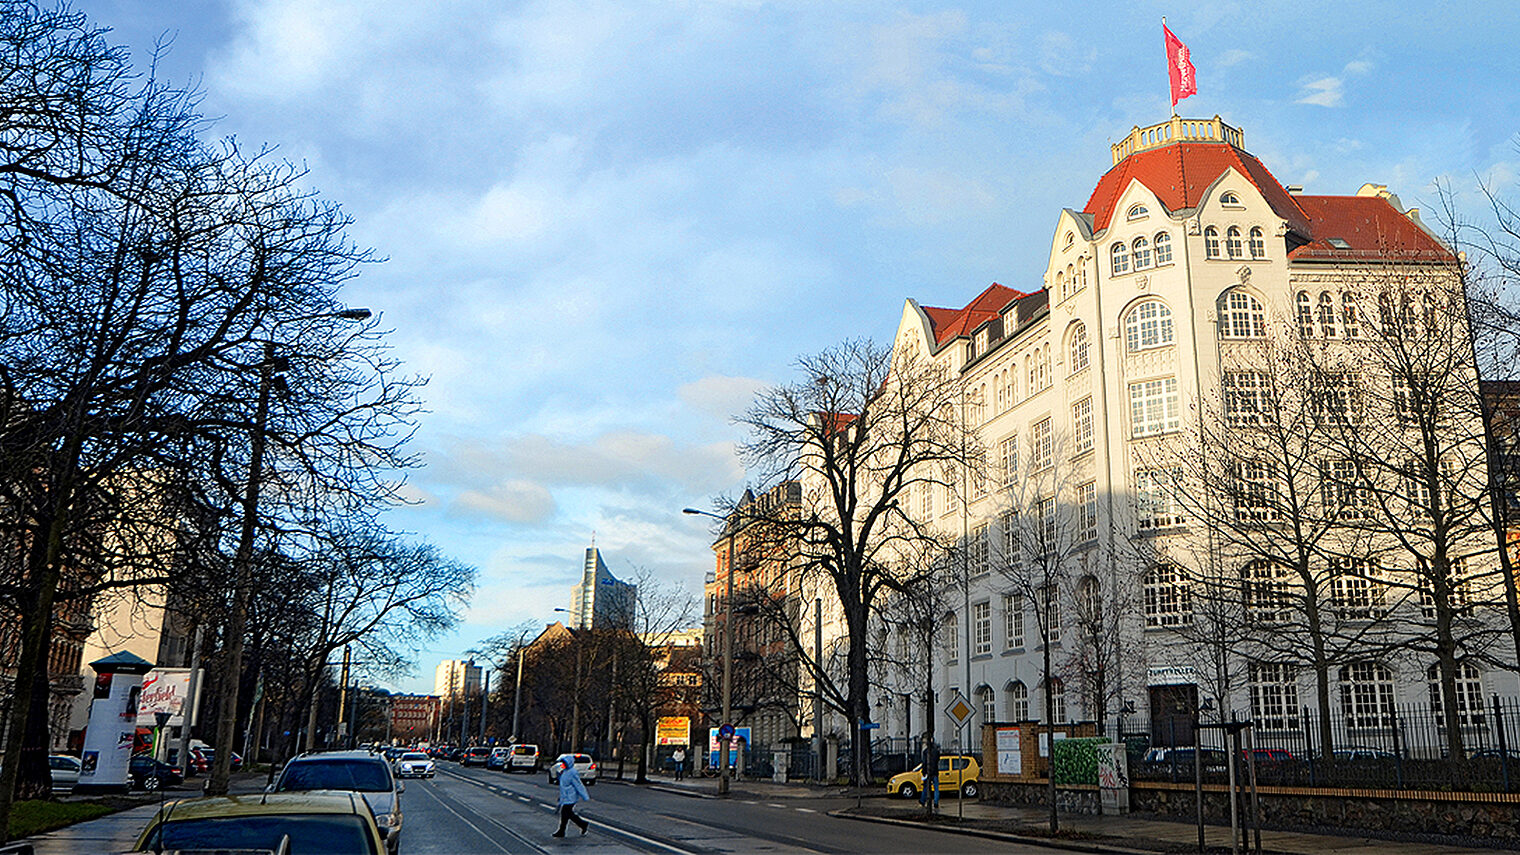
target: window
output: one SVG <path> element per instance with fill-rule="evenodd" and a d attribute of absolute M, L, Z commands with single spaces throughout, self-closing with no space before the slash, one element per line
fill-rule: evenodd
<path fill-rule="evenodd" d="M 1170 234 L 1166 232 L 1156 233 L 1153 241 L 1154 247 L 1155 262 L 1158 266 L 1171 263 L 1173 259 Z"/>
<path fill-rule="evenodd" d="M 1079 485 L 1076 489 L 1077 537 L 1077 542 L 1086 542 L 1097 538 L 1097 508 L 1096 485 L 1094 481 Z"/>
<path fill-rule="evenodd" d="M 1472 581 L 1467 570 L 1466 558 L 1455 558 L 1451 560 L 1447 584 L 1447 606 L 1458 616 L 1470 616 L 1472 612 L 1473 598 Z M 1434 595 L 1431 575 L 1434 571 L 1426 565 L 1426 570 L 1419 575 L 1418 584 L 1422 617 L 1433 621 L 1436 617 L 1436 599 Z"/>
<path fill-rule="evenodd" d="M 1414 421 L 1417 403 L 1414 386 L 1409 375 L 1395 370 L 1391 377 L 1394 416 L 1400 421 L 1406 423 Z"/>
<path fill-rule="evenodd" d="M 1371 486 L 1366 479 L 1358 461 L 1344 458 L 1328 459 L 1321 463 L 1321 475 L 1323 486 L 1323 499 L 1326 511 L 1342 520 L 1359 520 L 1369 516 L 1373 508 L 1373 498 Z"/>
<path fill-rule="evenodd" d="M 1343 620 L 1369 620 L 1381 618 L 1385 611 L 1385 598 L 1379 570 L 1375 563 L 1361 559 L 1338 559 L 1330 563 L 1331 587 L 1331 606 L 1337 617 Z"/>
<path fill-rule="evenodd" d="M 1248 244 L 1251 257 L 1258 260 L 1265 258 L 1265 252 L 1264 235 L 1263 230 L 1259 227 L 1252 227 L 1249 232 Z"/>
<path fill-rule="evenodd" d="M 1053 464 L 1053 437 L 1051 420 L 1047 418 L 1034 423 L 1031 429 L 1031 439 L 1032 443 L 1031 456 L 1033 470 L 1037 472 L 1051 468 Z"/>
<path fill-rule="evenodd" d="M 1280 497 L 1276 466 L 1272 461 L 1248 460 L 1241 459 L 1231 463 L 1231 490 L 1236 521 L 1242 523 L 1276 522 L 1280 517 Z"/>
<path fill-rule="evenodd" d="M 1072 406 L 1073 440 L 1074 452 L 1079 455 L 1092 450 L 1094 443 L 1094 429 L 1093 422 L 1092 401 L 1090 397 L 1085 397 Z"/>
<path fill-rule="evenodd" d="M 1148 269 L 1151 265 L 1151 251 L 1149 242 L 1147 238 L 1142 236 L 1135 239 L 1132 246 L 1134 270 Z"/>
<path fill-rule="evenodd" d="M 1173 344 L 1173 329 L 1172 314 L 1167 306 L 1159 301 L 1151 300 L 1138 304 L 1126 317 L 1126 343 L 1131 352 Z"/>
<path fill-rule="evenodd" d="M 959 649 L 959 639 L 957 615 L 953 612 L 947 612 L 944 618 L 942 626 L 943 637 L 942 644 L 947 652 L 947 660 L 953 662 L 958 659 Z"/>
<path fill-rule="evenodd" d="M 927 481 L 920 481 L 918 485 L 919 511 L 920 519 L 926 520 L 931 518 L 933 514 L 933 497 L 935 485 L 931 482 Z"/>
<path fill-rule="evenodd" d="M 1241 234 L 1239 227 L 1232 226 L 1228 228 L 1226 235 L 1226 248 L 1228 256 L 1232 259 L 1235 259 L 1243 257 Z"/>
<path fill-rule="evenodd" d="M 1262 304 L 1251 294 L 1238 290 L 1233 290 L 1226 295 L 1222 335 L 1227 338 L 1260 338 L 1265 336 L 1265 313 Z"/>
<path fill-rule="evenodd" d="M 1059 678 L 1051 678 L 1046 681 L 1050 696 L 1050 701 L 1053 712 L 1053 723 L 1060 724 L 1068 721 L 1064 684 Z"/>
<path fill-rule="evenodd" d="M 1405 488 L 1405 497 L 1410 515 L 1417 518 L 1429 519 L 1431 515 L 1433 495 L 1427 478 L 1429 474 L 1423 463 L 1418 458 L 1411 458 L 1406 462 L 1404 482 Z"/>
<path fill-rule="evenodd" d="M 987 686 L 977 688 L 976 693 L 981 714 L 981 723 L 996 722 L 995 707 L 995 694 L 992 688 Z"/>
<path fill-rule="evenodd" d="M 1111 271 L 1112 275 L 1120 275 L 1129 272 L 1129 263 L 1128 248 L 1123 242 L 1112 244 L 1111 251 Z"/>
<path fill-rule="evenodd" d="M 1093 575 L 1085 575 L 1078 581 L 1075 592 L 1075 601 L 1076 611 L 1079 619 L 1086 627 L 1095 628 L 1099 627 L 1102 615 L 1102 599 L 1098 580 Z"/>
<path fill-rule="evenodd" d="M 1127 214 L 1127 219 L 1134 220 L 1143 218 L 1148 215 L 1148 208 L 1143 204 L 1134 204 L 1129 210 Z"/>
<path fill-rule="evenodd" d="M 1069 369 L 1071 374 L 1075 374 L 1089 367 L 1089 349 L 1090 343 L 1087 329 L 1084 323 L 1078 321 L 1073 327 L 1069 342 Z"/>
<path fill-rule="evenodd" d="M 1022 594 L 1011 593 L 1003 595 L 1003 601 L 1005 625 L 1005 638 L 1006 646 L 1010 649 L 1016 649 L 1025 647 L 1024 604 Z"/>
<path fill-rule="evenodd" d="M 1029 376 L 1029 394 L 1032 395 L 1051 386 L 1050 356 L 1050 348 L 1048 344 L 1042 346 L 1037 346 L 1027 359 Z"/>
<path fill-rule="evenodd" d="M 1359 422 L 1360 408 L 1359 390 L 1360 384 L 1356 376 L 1348 372 L 1318 372 L 1315 381 L 1318 388 L 1313 390 L 1311 403 L 1316 422 L 1322 426 L 1349 426 Z"/>
<path fill-rule="evenodd" d="M 1050 645 L 1060 644 L 1061 638 L 1061 631 L 1062 617 L 1057 586 L 1053 584 L 1039 590 L 1039 605 L 1043 612 L 1047 639 Z"/>
<path fill-rule="evenodd" d="M 1004 564 L 1009 570 L 1015 571 L 1021 566 L 1020 541 L 1020 532 L 1018 526 L 1017 514 L 1011 511 L 1000 515 L 1000 528 L 1002 535 L 1000 558 Z"/>
<path fill-rule="evenodd" d="M 1233 191 L 1225 191 L 1220 198 L 1220 204 L 1226 206 L 1238 206 L 1242 205 L 1241 201 L 1237 193 Z"/>
<path fill-rule="evenodd" d="M 1338 337 L 1337 320 L 1337 308 L 1332 295 L 1328 292 L 1321 292 L 1318 298 L 1318 324 L 1321 337 L 1331 339 Z"/>
<path fill-rule="evenodd" d="M 1308 340 L 1315 337 L 1313 310 L 1311 298 L 1307 292 L 1299 291 L 1295 298 L 1297 326 L 1300 338 Z"/>
<path fill-rule="evenodd" d="M 1253 720 L 1259 729 L 1271 731 L 1298 731 L 1300 724 L 1300 708 L 1298 700 L 1296 672 L 1292 666 L 1282 663 L 1254 662 L 1249 665 L 1249 675 Z"/>
<path fill-rule="evenodd" d="M 1455 676 L 1455 692 L 1459 727 L 1482 727 L 1485 723 L 1485 713 L 1480 672 L 1470 662 L 1457 664 L 1457 672 Z M 1432 664 L 1427 672 L 1427 679 L 1429 703 L 1438 728 L 1445 728 L 1445 714 L 1439 664 Z"/>
<path fill-rule="evenodd" d="M 1180 427 L 1176 378 L 1167 377 L 1133 383 L 1129 386 L 1131 417 L 1131 435 L 1135 438 L 1162 434 L 1177 431 Z"/>
<path fill-rule="evenodd" d="M 942 507 L 941 514 L 946 515 L 955 513 L 959 506 L 959 499 L 955 483 L 956 477 L 954 473 L 947 470 L 944 475 L 941 489 L 942 497 L 941 503 Z"/>
<path fill-rule="evenodd" d="M 1056 286 L 1055 291 L 1061 300 L 1066 299 L 1068 295 L 1067 284 L 1067 280 L 1064 271 L 1057 271 L 1055 278 L 1055 282 Z"/>
<path fill-rule="evenodd" d="M 1250 562 L 1242 566 L 1240 572 L 1242 597 L 1245 616 L 1249 621 L 1271 624 L 1279 623 L 1287 619 L 1287 611 L 1290 604 L 1287 572 L 1280 566 L 1270 561 L 1263 559 Z"/>
<path fill-rule="evenodd" d="M 1361 320 L 1358 308 L 1356 295 L 1351 292 L 1343 292 L 1342 297 L 1342 324 L 1346 339 L 1353 340 L 1360 338 L 1361 330 Z"/>
<path fill-rule="evenodd" d="M 1253 371 L 1226 372 L 1222 380 L 1223 399 L 1226 423 L 1238 427 L 1264 424 L 1268 417 L 1271 393 L 1270 378 L 1266 373 Z"/>
<path fill-rule="evenodd" d="M 1392 676 L 1388 669 L 1378 663 L 1362 662 L 1340 668 L 1339 677 L 1341 696 L 1341 709 L 1343 720 L 1349 729 L 1372 729 L 1393 727 L 1394 718 L 1394 689 Z"/>
<path fill-rule="evenodd" d="M 1030 720 L 1029 695 L 1027 686 L 1022 681 L 1016 681 L 1008 684 L 1006 691 L 1008 698 L 1008 711 L 1012 720 L 1020 722 Z"/>
<path fill-rule="evenodd" d="M 1055 504 L 1055 500 L 1052 496 L 1039 499 L 1034 506 L 1034 511 L 1036 527 L 1035 532 L 1039 539 L 1038 545 L 1043 555 L 1052 555 L 1057 551 L 1059 534 Z"/>
<path fill-rule="evenodd" d="M 989 466 L 986 449 L 981 449 L 975 455 L 980 459 L 972 465 L 969 477 L 971 488 L 971 499 L 975 501 L 986 497 Z"/>
<path fill-rule="evenodd" d="M 972 604 L 973 655 L 983 655 L 990 654 L 992 647 L 991 606 L 988 601 Z"/>
<path fill-rule="evenodd" d="M 1220 258 L 1220 245 L 1217 227 L 1209 226 L 1204 231 L 1205 256 L 1209 259 L 1215 259 Z"/>
<path fill-rule="evenodd" d="M 969 535 L 970 539 L 967 545 L 968 570 L 972 576 L 984 574 L 990 571 L 989 558 L 989 524 L 983 523 L 974 528 Z"/>
<path fill-rule="evenodd" d="M 1146 626 L 1150 628 L 1162 628 L 1188 625 L 1192 623 L 1192 605 L 1191 592 L 1179 568 L 1170 564 L 1157 564 L 1148 570 L 1145 577 L 1143 594 Z"/>
<path fill-rule="evenodd" d="M 1068 231 L 1064 238 L 1063 249 L 1068 249 L 1074 245 L 1074 233 L 1069 231 Z"/>
<path fill-rule="evenodd" d="M 1182 475 L 1179 469 L 1141 469 L 1136 471 L 1136 503 L 1137 523 L 1140 530 L 1149 530 L 1177 526 L 1186 522 L 1183 510 L 1174 492 L 1176 483 Z"/>
<path fill-rule="evenodd" d="M 1010 486 L 1015 482 L 1018 466 L 1018 443 L 1016 434 L 1011 434 L 1001 440 L 999 444 L 999 458 L 1003 479 L 1002 483 L 1006 487 Z"/>

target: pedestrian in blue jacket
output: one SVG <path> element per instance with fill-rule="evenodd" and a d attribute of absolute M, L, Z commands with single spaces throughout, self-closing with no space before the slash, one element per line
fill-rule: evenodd
<path fill-rule="evenodd" d="M 556 837 L 564 837 L 567 823 L 573 822 L 580 827 L 581 834 L 585 835 L 589 828 L 589 823 L 575 813 L 574 806 L 577 802 L 590 800 L 589 795 L 581 779 L 572 762 L 567 757 L 556 762 L 560 764 L 558 776 L 560 819 L 559 829 L 551 836 Z"/>

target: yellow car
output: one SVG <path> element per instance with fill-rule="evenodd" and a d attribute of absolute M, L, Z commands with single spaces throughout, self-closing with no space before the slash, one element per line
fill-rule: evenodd
<path fill-rule="evenodd" d="M 942 755 L 939 759 L 939 785 L 941 794 L 953 794 L 958 791 L 964 798 L 976 798 L 979 793 L 980 766 L 976 757 L 967 755 Z M 923 788 L 924 777 L 921 764 L 913 769 L 895 776 L 887 782 L 887 795 L 898 795 L 907 799 L 916 799 Z"/>
<path fill-rule="evenodd" d="M 136 851 L 227 850 L 267 852 L 279 855 L 290 853 L 343 853 L 347 855 L 384 855 L 386 846 L 369 808 L 358 793 L 334 791 L 309 791 L 190 799 L 165 804 L 138 837 Z"/>

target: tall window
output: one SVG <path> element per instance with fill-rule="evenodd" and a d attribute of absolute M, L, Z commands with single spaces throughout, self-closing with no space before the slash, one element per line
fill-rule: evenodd
<path fill-rule="evenodd" d="M 929 520 L 933 514 L 933 497 L 935 485 L 929 481 L 920 481 L 918 485 L 919 507 L 919 515 L 921 520 Z"/>
<path fill-rule="evenodd" d="M 976 690 L 982 723 L 990 723 L 996 721 L 995 708 L 995 694 L 993 688 L 983 685 Z"/>
<path fill-rule="evenodd" d="M 1040 605 L 1044 613 L 1044 623 L 1049 643 L 1053 645 L 1061 642 L 1061 633 L 1062 617 L 1059 594 L 1057 586 L 1053 584 L 1039 590 Z"/>
<path fill-rule="evenodd" d="M 1171 263 L 1173 258 L 1170 234 L 1166 232 L 1160 232 L 1154 236 L 1154 246 L 1155 262 L 1158 266 Z"/>
<path fill-rule="evenodd" d="M 1032 443 L 1031 454 L 1034 472 L 1045 471 L 1053 466 L 1053 437 L 1051 420 L 1047 418 L 1034 423 L 1031 428 L 1031 439 Z"/>
<path fill-rule="evenodd" d="M 1002 474 L 1002 482 L 1005 487 L 1012 485 L 1016 477 L 1018 466 L 1018 445 L 1016 433 L 1008 435 L 999 442 L 999 458 Z"/>
<path fill-rule="evenodd" d="M 1256 425 L 1264 423 L 1269 412 L 1270 378 L 1265 372 L 1245 371 L 1226 372 L 1222 380 L 1225 415 L 1227 424 L 1238 427 Z"/>
<path fill-rule="evenodd" d="M 1030 720 L 1029 692 L 1027 687 L 1022 681 L 1015 681 L 1007 685 L 1006 692 L 1008 696 L 1008 711 L 1012 720 L 1021 722 Z"/>
<path fill-rule="evenodd" d="M 1191 624 L 1193 610 L 1191 592 L 1181 571 L 1174 565 L 1162 563 L 1152 566 L 1145 575 L 1143 596 L 1146 626 L 1154 628 L 1175 627 Z"/>
<path fill-rule="evenodd" d="M 1025 631 L 1024 604 L 1022 594 L 1011 593 L 1003 595 L 1003 602 L 1005 625 L 1005 640 L 1007 648 L 1012 649 L 1023 648 L 1025 644 Z"/>
<path fill-rule="evenodd" d="M 1299 291 L 1295 299 L 1297 324 L 1300 337 L 1304 339 L 1311 339 L 1315 337 L 1313 307 L 1310 295 L 1304 291 Z"/>
<path fill-rule="evenodd" d="M 1293 667 L 1284 663 L 1254 662 L 1249 665 L 1249 674 L 1253 720 L 1258 728 L 1270 731 L 1298 731 L 1300 724 L 1300 707 L 1298 701 L 1296 673 Z"/>
<path fill-rule="evenodd" d="M 1327 512 L 1345 520 L 1365 519 L 1373 510 L 1374 502 L 1371 486 L 1367 480 L 1357 460 L 1337 458 L 1321 462 L 1322 472 L 1323 501 Z"/>
<path fill-rule="evenodd" d="M 1074 374 L 1086 369 L 1089 365 L 1089 347 L 1090 343 L 1086 325 L 1079 321 L 1073 327 L 1069 343 L 1069 357 L 1070 373 Z"/>
<path fill-rule="evenodd" d="M 1138 469 L 1136 473 L 1137 525 L 1140 530 L 1151 530 L 1181 525 L 1186 521 L 1181 504 L 1175 495 L 1176 483 L 1181 477 L 1181 469 Z"/>
<path fill-rule="evenodd" d="M 942 623 L 942 629 L 943 637 L 942 644 L 948 654 L 947 660 L 953 662 L 958 659 L 959 651 L 959 641 L 958 620 L 955 612 L 947 612 Z"/>
<path fill-rule="evenodd" d="M 1265 257 L 1264 233 L 1260 227 L 1251 227 L 1249 234 L 1249 248 L 1252 259 L 1261 259 Z"/>
<path fill-rule="evenodd" d="M 1015 512 L 1009 511 L 1000 516 L 1000 527 L 1002 538 L 999 558 L 1005 568 L 1016 572 L 1021 565 L 1020 532 L 1018 526 L 1018 519 Z"/>
<path fill-rule="evenodd" d="M 1094 431 L 1092 405 L 1092 397 L 1085 397 L 1072 406 L 1073 440 L 1075 453 L 1081 454 L 1091 450 L 1094 445 Z"/>
<path fill-rule="evenodd" d="M 1089 482 L 1077 486 L 1076 492 L 1077 528 L 1077 542 L 1086 542 L 1097 538 L 1097 507 L 1096 486 L 1095 482 Z"/>
<path fill-rule="evenodd" d="M 1274 522 L 1280 518 L 1280 498 L 1276 464 L 1269 460 L 1236 459 L 1230 463 L 1230 488 L 1234 505 L 1236 521 L 1242 523 Z"/>
<path fill-rule="evenodd" d="M 1273 624 L 1285 620 L 1290 603 L 1288 578 L 1285 570 L 1275 563 L 1263 559 L 1250 562 L 1242 566 L 1240 571 L 1242 596 L 1245 615 L 1250 621 Z"/>
<path fill-rule="evenodd" d="M 1480 671 L 1470 663 L 1458 664 L 1455 682 L 1455 692 L 1459 727 L 1484 726 L 1485 714 Z M 1438 728 L 1445 728 L 1445 712 L 1439 665 L 1434 663 L 1427 671 L 1427 680 L 1429 704 Z"/>
<path fill-rule="evenodd" d="M 1323 426 L 1350 426 L 1360 421 L 1360 383 L 1357 375 L 1351 372 L 1330 371 L 1316 373 L 1315 388 L 1312 392 L 1311 406 L 1317 423 Z"/>
<path fill-rule="evenodd" d="M 1043 554 L 1052 555 L 1057 551 L 1059 531 L 1054 496 L 1049 496 L 1037 500 L 1034 506 L 1035 521 L 1037 525 L 1036 531 L 1040 539 L 1040 546 Z"/>
<path fill-rule="evenodd" d="M 1243 251 L 1240 228 L 1233 226 L 1228 228 L 1226 235 L 1226 247 L 1229 258 L 1235 259 L 1243 257 Z"/>
<path fill-rule="evenodd" d="M 1180 429 L 1177 386 L 1175 378 L 1167 377 L 1133 383 L 1129 386 L 1131 414 L 1131 437 L 1142 437 L 1174 432 Z"/>
<path fill-rule="evenodd" d="M 1318 298 L 1318 321 L 1320 335 L 1325 338 L 1338 338 L 1337 309 L 1333 296 L 1328 292 L 1321 292 Z"/>
<path fill-rule="evenodd" d="M 1129 351 L 1136 351 L 1173 344 L 1173 327 L 1172 314 L 1166 305 L 1156 300 L 1149 300 L 1138 305 L 1126 317 L 1126 341 Z"/>
<path fill-rule="evenodd" d="M 1220 258 L 1220 242 L 1217 228 L 1213 226 L 1208 226 L 1204 231 L 1205 254 L 1206 258 L 1213 259 Z"/>
<path fill-rule="evenodd" d="M 1223 336 L 1229 338 L 1260 338 L 1265 336 L 1265 314 L 1263 306 L 1253 295 L 1237 289 L 1226 294 L 1223 330 Z"/>
<path fill-rule="evenodd" d="M 1342 323 L 1346 339 L 1353 340 L 1360 338 L 1361 330 L 1361 319 L 1356 296 L 1352 291 L 1342 293 Z"/>
<path fill-rule="evenodd" d="M 1134 269 L 1139 270 L 1151 267 L 1151 250 L 1149 241 L 1146 237 L 1142 236 L 1135 239 L 1132 246 Z"/>
<path fill-rule="evenodd" d="M 1050 678 L 1045 682 L 1050 695 L 1053 714 L 1053 723 L 1060 724 L 1067 722 L 1068 718 L 1064 685 L 1060 678 Z"/>
<path fill-rule="evenodd" d="M 1330 563 L 1331 587 L 1331 606 L 1337 617 L 1343 620 L 1371 620 L 1381 618 L 1385 612 L 1385 595 L 1379 569 L 1374 562 L 1362 559 L 1338 559 Z"/>
<path fill-rule="evenodd" d="M 972 576 L 984 574 L 990 571 L 989 558 L 989 525 L 984 523 L 975 527 L 970 533 L 967 546 L 968 570 Z"/>
<path fill-rule="evenodd" d="M 1120 242 L 1112 245 L 1111 250 L 1111 271 L 1112 275 L 1120 275 L 1129 272 L 1129 261 L 1128 248 L 1125 243 Z"/>
<path fill-rule="evenodd" d="M 992 635 L 991 606 L 989 602 L 980 602 L 972 605 L 974 655 L 981 655 L 990 654 L 992 649 Z"/>
<path fill-rule="evenodd" d="M 1394 686 L 1391 672 L 1379 663 L 1363 662 L 1342 667 L 1339 672 L 1342 718 L 1349 729 L 1375 729 L 1392 727 L 1394 720 Z"/>

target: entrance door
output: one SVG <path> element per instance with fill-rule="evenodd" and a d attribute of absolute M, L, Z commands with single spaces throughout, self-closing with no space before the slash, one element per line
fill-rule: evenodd
<path fill-rule="evenodd" d="M 1196 744 L 1192 714 L 1198 704 L 1198 689 L 1195 684 L 1150 686 L 1151 740 L 1152 746 L 1187 746 Z"/>

